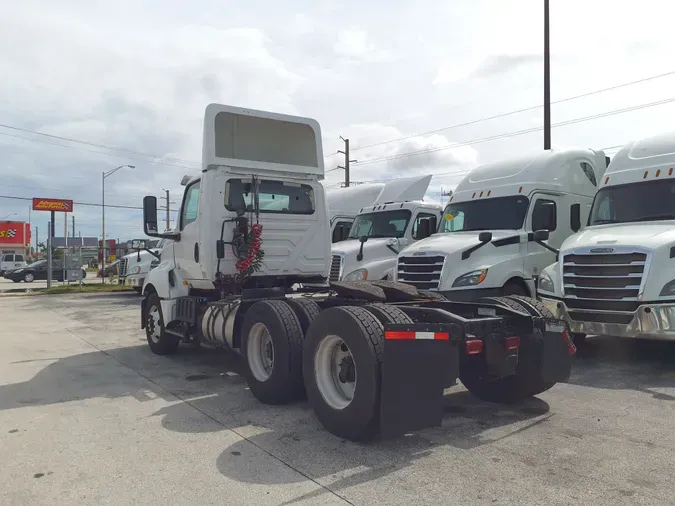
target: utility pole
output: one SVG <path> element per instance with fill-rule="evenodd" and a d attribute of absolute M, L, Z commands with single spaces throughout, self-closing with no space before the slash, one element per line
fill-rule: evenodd
<path fill-rule="evenodd" d="M 39 230 L 37 226 L 36 225 L 35 236 L 35 257 L 36 259 L 39 253 Z"/>
<path fill-rule="evenodd" d="M 166 197 L 160 197 L 160 199 L 165 199 L 166 201 L 166 219 L 165 217 L 166 223 L 166 231 L 170 230 L 171 226 L 170 224 L 171 220 L 170 213 L 170 204 L 176 202 L 171 202 L 170 199 L 170 192 L 167 188 L 162 190 L 166 193 Z"/>
<path fill-rule="evenodd" d="M 549 16 L 549 0 L 544 0 L 544 150 L 551 150 L 551 116 L 550 107 L 551 103 L 550 90 L 550 71 Z"/>
<path fill-rule="evenodd" d="M 72 216 L 72 237 L 75 238 L 75 218 L 76 217 Z"/>
<path fill-rule="evenodd" d="M 48 225 L 47 251 L 47 289 L 51 288 L 52 282 L 52 270 L 53 268 L 51 251 L 52 247 L 53 226 L 54 224 L 52 220 Z M 54 214 L 54 212 L 51 213 Z"/>
<path fill-rule="evenodd" d="M 349 139 L 346 139 L 341 136 L 340 135 L 340 139 L 345 143 L 345 147 L 344 151 L 339 149 L 337 152 L 345 155 L 345 166 L 338 166 L 338 168 L 345 170 L 345 179 L 344 186 L 349 188 L 350 184 L 350 163 L 359 161 L 357 160 L 350 160 L 350 143 Z"/>

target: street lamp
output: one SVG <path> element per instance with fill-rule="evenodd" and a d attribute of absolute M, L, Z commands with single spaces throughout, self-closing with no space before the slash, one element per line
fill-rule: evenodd
<path fill-rule="evenodd" d="M 135 166 L 126 164 L 117 167 L 106 172 L 104 170 L 102 173 L 102 236 L 103 250 L 101 270 L 102 283 L 104 283 L 105 277 L 105 268 L 107 249 L 106 237 L 105 222 L 105 179 L 121 169 L 127 167 L 134 170 Z"/>

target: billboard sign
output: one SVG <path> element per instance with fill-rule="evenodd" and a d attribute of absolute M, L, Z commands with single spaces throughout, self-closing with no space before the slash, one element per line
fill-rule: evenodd
<path fill-rule="evenodd" d="M 0 222 L 0 244 L 6 245 L 13 244 L 11 245 L 24 246 L 30 243 L 30 229 L 28 224 L 24 222 L 9 221 L 5 222 Z"/>
<path fill-rule="evenodd" d="M 64 212 L 71 213 L 73 210 L 73 201 L 71 200 L 58 199 L 44 198 L 33 198 L 33 205 L 32 209 L 36 211 L 47 211 Z"/>

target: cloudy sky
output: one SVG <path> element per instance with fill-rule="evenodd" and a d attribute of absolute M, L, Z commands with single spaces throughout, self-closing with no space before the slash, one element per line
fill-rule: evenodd
<path fill-rule="evenodd" d="M 162 188 L 171 189 L 173 202 L 180 203 L 180 178 L 199 171 L 202 114 L 206 104 L 216 102 L 314 117 L 322 124 L 326 170 L 340 164 L 340 135 L 352 139 L 352 180 L 370 181 L 414 173 L 436 173 L 427 197 L 439 200 L 441 188 L 451 189 L 472 166 L 542 146 L 542 78 L 543 0 L 471 0 L 375 2 L 296 0 L 284 4 L 267 0 L 231 1 L 121 0 L 24 0 L 0 5 L 0 218 L 27 219 L 30 202 L 5 197 L 58 197 L 96 205 L 101 199 L 101 172 L 126 163 L 137 168 L 121 170 L 106 180 L 106 204 L 139 207 L 144 194 L 162 195 Z M 675 39 L 669 33 L 673 8 L 665 1 L 642 0 L 638 5 L 605 1 L 551 0 L 552 94 L 552 120 L 554 146 L 613 147 L 640 136 L 673 129 L 675 76 Z M 141 237 L 141 211 L 106 207 L 109 238 Z M 100 207 L 75 205 L 76 229 L 84 236 L 100 235 Z M 668 75 L 574 100 L 563 99 L 664 74 Z M 44 238 L 48 213 L 33 213 L 32 221 Z M 327 172 L 327 183 L 334 183 L 344 176 L 340 170 Z M 479 120 L 523 109 L 527 110 L 484 122 Z"/>

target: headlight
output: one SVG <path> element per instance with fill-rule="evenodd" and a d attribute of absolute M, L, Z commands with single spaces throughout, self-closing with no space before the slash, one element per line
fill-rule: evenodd
<path fill-rule="evenodd" d="M 367 276 L 368 273 L 366 269 L 357 269 L 346 276 L 344 277 L 344 281 L 357 281 L 366 280 Z"/>
<path fill-rule="evenodd" d="M 665 284 L 662 289 L 659 295 L 659 296 L 663 297 L 668 296 L 675 296 L 675 280 L 671 280 L 671 281 Z"/>
<path fill-rule="evenodd" d="M 478 270 L 467 273 L 455 279 L 452 286 L 455 287 L 472 286 L 477 285 L 484 281 L 488 272 L 488 269 L 481 269 L 483 270 Z"/>
<path fill-rule="evenodd" d="M 538 281 L 538 285 L 537 290 L 540 291 L 552 293 L 555 293 L 554 283 L 550 275 L 544 270 L 539 276 Z"/>

